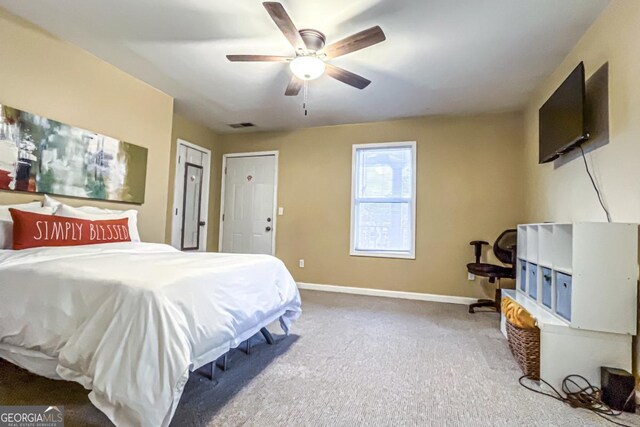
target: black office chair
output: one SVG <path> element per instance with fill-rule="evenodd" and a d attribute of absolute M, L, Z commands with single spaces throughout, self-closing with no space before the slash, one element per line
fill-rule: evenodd
<path fill-rule="evenodd" d="M 473 241 L 469 244 L 475 247 L 475 263 L 466 264 L 468 272 L 478 276 L 489 278 L 489 283 L 495 283 L 497 278 L 498 282 L 494 300 L 486 299 L 481 299 L 469 306 L 469 313 L 474 313 L 474 309 L 480 307 L 490 307 L 499 312 L 500 308 L 501 296 L 500 279 L 506 278 L 511 279 L 515 279 L 516 269 L 517 243 L 517 231 L 514 229 L 509 229 L 502 232 L 493 245 L 493 251 L 497 259 L 509 267 L 485 263 L 481 263 L 480 260 L 483 245 L 488 245 L 487 241 Z"/>

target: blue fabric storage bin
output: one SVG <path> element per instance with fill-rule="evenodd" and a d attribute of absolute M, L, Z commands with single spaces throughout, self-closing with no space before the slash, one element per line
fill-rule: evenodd
<path fill-rule="evenodd" d="M 522 261 L 520 261 L 521 265 L 520 270 L 520 282 L 519 286 L 521 291 L 526 293 L 526 288 L 527 270 L 527 266 L 526 262 Z"/>
<path fill-rule="evenodd" d="M 548 308 L 552 308 L 552 271 L 548 268 L 542 267 L 542 304 Z"/>
<path fill-rule="evenodd" d="M 572 278 L 571 276 L 563 273 L 557 272 L 556 275 L 556 307 L 555 312 L 560 316 L 569 321 L 571 320 L 571 300 Z"/>
<path fill-rule="evenodd" d="M 528 269 L 529 281 L 528 293 L 530 297 L 537 300 L 537 265 L 529 262 L 527 269 Z"/>

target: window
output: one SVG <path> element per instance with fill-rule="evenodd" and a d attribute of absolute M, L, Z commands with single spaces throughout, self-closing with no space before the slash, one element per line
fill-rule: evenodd
<path fill-rule="evenodd" d="M 353 146 L 352 173 L 351 245 L 350 255 L 415 259 L 415 205 L 416 183 L 416 142 L 411 142 L 393 143 L 363 144 Z"/>

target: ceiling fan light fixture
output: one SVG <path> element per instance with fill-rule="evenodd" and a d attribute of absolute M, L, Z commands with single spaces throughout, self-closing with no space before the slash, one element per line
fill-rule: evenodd
<path fill-rule="evenodd" d="M 313 56 L 298 56 L 291 61 L 289 65 L 292 73 L 298 78 L 302 80 L 313 80 L 319 78 L 325 71 L 325 63 L 317 57 Z"/>
<path fill-rule="evenodd" d="M 326 37 L 322 32 L 314 29 L 302 29 L 298 30 L 282 4 L 276 1 L 267 1 L 262 4 L 278 28 L 295 50 L 296 56 L 292 58 L 287 56 L 269 55 L 227 55 L 227 59 L 232 62 L 289 62 L 292 75 L 285 91 L 285 96 L 297 96 L 303 87 L 306 95 L 308 85 L 308 81 L 316 79 L 325 74 L 332 78 L 357 89 L 364 89 L 372 82 L 356 74 L 330 64 L 332 59 L 364 49 L 386 40 L 386 36 L 379 26 L 374 26 L 337 41 L 325 47 Z"/>

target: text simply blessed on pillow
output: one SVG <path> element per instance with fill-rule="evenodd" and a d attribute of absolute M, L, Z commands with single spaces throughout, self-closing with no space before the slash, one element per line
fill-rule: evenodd
<path fill-rule="evenodd" d="M 61 217 L 22 211 L 14 209 L 9 209 L 14 222 L 13 227 L 13 249 L 23 249 L 47 246 L 71 246 L 118 242 L 128 242 L 132 240 L 129 231 L 129 218 L 97 220 Z"/>

